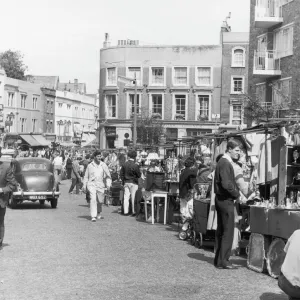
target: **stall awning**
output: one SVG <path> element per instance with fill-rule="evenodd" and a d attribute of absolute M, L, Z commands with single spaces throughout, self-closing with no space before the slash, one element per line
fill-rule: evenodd
<path fill-rule="evenodd" d="M 41 146 L 41 144 L 35 139 L 34 139 L 32 135 L 20 135 L 21 138 L 31 146 Z"/>
<path fill-rule="evenodd" d="M 86 141 L 81 144 L 82 147 L 88 147 L 86 146 L 94 145 L 97 139 L 96 135 L 93 133 L 89 133 L 91 134 L 87 134 L 87 137 Z"/>
<path fill-rule="evenodd" d="M 72 142 L 61 142 L 60 145 L 64 147 L 78 147 L 78 145 Z"/>
<path fill-rule="evenodd" d="M 32 135 L 33 138 L 42 146 L 46 147 L 50 145 L 51 143 L 51 141 L 47 140 L 41 135 Z"/>

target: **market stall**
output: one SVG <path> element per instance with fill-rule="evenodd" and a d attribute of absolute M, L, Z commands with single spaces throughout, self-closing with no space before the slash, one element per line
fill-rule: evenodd
<path fill-rule="evenodd" d="M 298 137 L 299 127 L 297 123 L 293 124 L 289 122 L 281 122 L 281 123 L 265 125 L 266 133 L 266 150 L 268 147 L 270 151 L 266 151 L 265 168 L 266 177 L 264 186 L 265 194 L 264 200 L 251 206 L 250 211 L 250 221 L 251 237 L 249 243 L 248 267 L 258 272 L 268 272 L 270 276 L 276 278 L 280 275 L 281 266 L 284 260 L 285 255 L 284 248 L 286 241 L 292 234 L 295 230 L 300 229 L 300 180 L 300 165 L 299 156 L 300 142 Z M 271 129 L 273 135 L 267 136 Z M 270 166 L 267 161 L 271 162 Z"/>

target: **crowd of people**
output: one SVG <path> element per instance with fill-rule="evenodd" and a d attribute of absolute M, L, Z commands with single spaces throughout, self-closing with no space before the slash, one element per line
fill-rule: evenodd
<path fill-rule="evenodd" d="M 200 183 L 208 183 L 209 188 L 205 192 L 205 197 L 210 197 L 210 209 L 208 221 L 212 223 L 212 229 L 216 230 L 215 242 L 216 248 L 214 262 L 215 268 L 231 270 L 237 268 L 229 262 L 234 248 L 238 243 L 239 233 L 236 227 L 238 216 L 238 203 L 247 201 L 252 191 L 248 183 L 244 181 L 241 163 L 242 155 L 240 142 L 232 139 L 228 141 L 225 153 L 217 156 L 215 162 L 205 159 L 199 154 L 193 154 L 186 157 L 179 156 L 176 158 L 172 152 L 164 161 L 154 158 L 139 157 L 135 150 L 130 150 L 126 153 L 108 152 L 97 150 L 93 152 L 42 149 L 37 151 L 30 149 L 24 154 L 19 153 L 15 156 L 32 157 L 44 157 L 52 161 L 56 181 L 58 186 L 63 179 L 71 179 L 69 193 L 79 194 L 83 191 L 90 208 L 90 214 L 92 223 L 102 219 L 102 207 L 114 181 L 120 181 L 123 187 L 122 215 L 137 217 L 141 211 L 141 199 L 147 200 L 149 193 L 146 189 L 147 175 L 154 172 L 165 173 L 164 181 L 178 179 L 180 208 L 183 218 L 190 218 L 193 212 L 193 200 L 195 196 L 195 184 Z M 285 250 L 289 253 L 283 266 L 279 282 L 280 287 L 287 293 L 294 297 L 300 296 L 299 274 L 295 274 L 300 268 L 299 256 L 296 252 L 299 243 L 298 232 L 291 237 Z M 8 198 L 8 193 L 12 191 L 16 183 L 12 171 L 8 170 L 0 174 L 0 250 L 4 235 L 4 219 Z M 196 195 L 203 192 L 196 189 Z"/>

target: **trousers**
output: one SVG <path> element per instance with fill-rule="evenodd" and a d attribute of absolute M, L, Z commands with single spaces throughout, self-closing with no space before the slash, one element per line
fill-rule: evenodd
<path fill-rule="evenodd" d="M 0 246 L 2 245 L 4 237 L 5 230 L 4 219 L 6 211 L 6 207 L 2 208 L 1 206 L 0 208 Z"/>
<path fill-rule="evenodd" d="M 131 195 L 132 210 L 132 213 L 135 213 L 135 195 L 138 189 L 138 185 L 133 183 L 125 183 L 124 188 L 124 201 L 123 205 L 124 209 L 124 214 L 128 214 L 129 210 L 129 199 Z"/>
<path fill-rule="evenodd" d="M 105 194 L 98 190 L 97 189 L 96 187 L 90 185 L 88 188 L 90 195 L 90 212 L 91 218 L 96 218 L 98 213 L 99 215 L 102 211 L 102 204 L 104 203 L 105 195 Z"/>
<path fill-rule="evenodd" d="M 77 178 L 72 178 L 72 181 L 69 191 L 70 194 L 72 192 L 75 186 L 76 186 L 76 194 L 79 194 L 80 184 L 80 180 Z"/>
<path fill-rule="evenodd" d="M 228 265 L 232 247 L 234 234 L 234 225 L 235 220 L 234 209 L 234 202 L 230 200 L 218 200 L 218 197 L 216 195 L 216 202 L 217 220 L 216 243 L 216 250 L 214 262 L 214 266 L 223 267 Z"/>

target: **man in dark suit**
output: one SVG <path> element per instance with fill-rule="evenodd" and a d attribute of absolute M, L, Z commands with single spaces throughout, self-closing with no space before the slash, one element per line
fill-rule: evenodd
<path fill-rule="evenodd" d="M 227 145 L 226 152 L 219 161 L 216 167 L 215 174 L 214 186 L 216 197 L 217 224 L 216 241 L 216 250 L 214 262 L 215 267 L 226 269 L 235 269 L 229 261 L 233 241 L 234 231 L 234 202 L 239 196 L 239 190 L 236 183 L 232 163 L 232 159 L 238 159 L 240 152 L 240 143 L 234 140 L 230 140 Z"/>
<path fill-rule="evenodd" d="M 0 250 L 2 250 L 3 246 L 3 241 L 5 229 L 4 224 L 4 219 L 6 211 L 6 206 L 8 205 L 9 197 L 9 193 L 13 191 L 14 191 L 17 186 L 17 182 L 16 181 L 11 167 L 9 163 L 7 162 L 0 161 Z"/>

